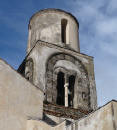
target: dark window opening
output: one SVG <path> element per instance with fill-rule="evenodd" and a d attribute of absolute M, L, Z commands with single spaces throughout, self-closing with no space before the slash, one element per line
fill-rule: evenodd
<path fill-rule="evenodd" d="M 73 104 L 74 92 L 75 76 L 73 75 L 72 74 L 69 78 L 69 82 L 68 93 L 68 106 L 71 106 L 72 108 Z"/>
<path fill-rule="evenodd" d="M 57 78 L 57 104 L 60 105 L 64 105 L 64 73 L 60 72 L 59 71 Z"/>
<path fill-rule="evenodd" d="M 62 42 L 65 43 L 66 43 L 66 32 L 67 20 L 66 19 L 62 19 L 61 22 L 61 34 Z"/>

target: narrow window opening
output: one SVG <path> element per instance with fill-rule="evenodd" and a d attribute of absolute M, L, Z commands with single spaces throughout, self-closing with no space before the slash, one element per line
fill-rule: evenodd
<path fill-rule="evenodd" d="M 68 105 L 71 107 L 73 107 L 73 103 L 74 93 L 74 87 L 75 81 L 75 77 L 76 76 L 72 75 L 69 77 L 69 81 L 68 94 Z"/>
<path fill-rule="evenodd" d="M 57 76 L 57 104 L 60 105 L 64 105 L 64 73 L 60 72 L 59 72 Z"/>
<path fill-rule="evenodd" d="M 67 20 L 66 19 L 62 19 L 61 22 L 61 34 L 62 42 L 65 43 L 66 43 L 66 32 Z"/>

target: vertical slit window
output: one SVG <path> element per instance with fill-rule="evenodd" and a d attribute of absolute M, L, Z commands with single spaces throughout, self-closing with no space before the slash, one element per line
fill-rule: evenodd
<path fill-rule="evenodd" d="M 63 43 L 66 43 L 66 32 L 67 20 L 66 19 L 62 19 L 61 22 L 61 38 Z"/>

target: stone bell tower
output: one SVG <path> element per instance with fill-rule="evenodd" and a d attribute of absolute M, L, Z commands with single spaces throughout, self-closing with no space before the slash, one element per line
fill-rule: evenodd
<path fill-rule="evenodd" d="M 95 81 L 94 74 L 94 70 L 93 57 L 80 53 L 79 36 L 79 24 L 76 18 L 71 14 L 62 10 L 56 9 L 46 9 L 38 12 L 31 17 L 29 24 L 29 31 L 27 51 L 27 56 L 25 62 L 24 68 L 20 66 L 20 72 L 24 74 L 25 77 L 44 92 L 45 96 L 45 103 L 57 105 L 59 107 L 77 110 L 80 108 L 81 109 L 89 111 L 90 110 L 95 110 L 97 106 L 97 101 Z M 48 111 L 52 108 L 50 107 Z M 48 105 L 45 106 L 48 107 Z"/>

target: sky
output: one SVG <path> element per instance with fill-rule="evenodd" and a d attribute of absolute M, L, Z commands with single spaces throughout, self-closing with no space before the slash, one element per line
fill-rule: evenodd
<path fill-rule="evenodd" d="M 26 53 L 27 42 L 28 34 L 28 25 L 30 17 L 36 12 L 42 9 L 47 8 L 58 8 L 67 11 L 71 13 L 76 17 L 79 22 L 80 28 L 79 26 L 80 48 L 81 52 L 94 57 L 94 67 L 96 84 L 98 101 L 98 106 L 101 106 L 113 99 L 117 100 L 117 79 L 116 81 L 117 75 L 117 0 L 0 0 L 0 58 L 4 59 L 9 64 L 14 68 L 17 69 L 25 57 Z"/>

